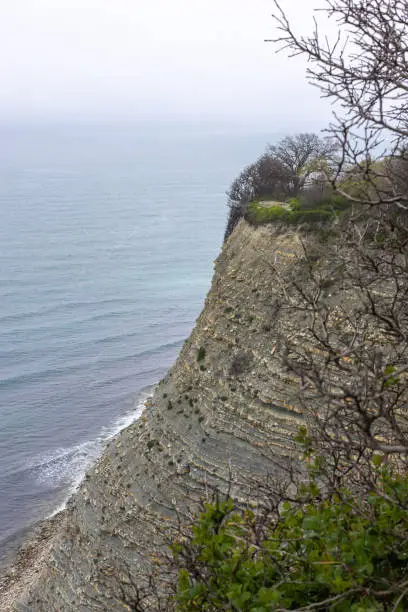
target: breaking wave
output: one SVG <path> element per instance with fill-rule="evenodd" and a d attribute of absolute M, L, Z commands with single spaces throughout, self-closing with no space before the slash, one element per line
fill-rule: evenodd
<path fill-rule="evenodd" d="M 34 458 L 27 464 L 26 468 L 40 485 L 53 489 L 63 489 L 66 493 L 65 499 L 48 516 L 52 516 L 64 508 L 68 499 L 78 487 L 91 465 L 99 458 L 107 443 L 121 431 L 136 421 L 143 413 L 146 400 L 152 395 L 152 389 L 150 388 L 139 395 L 133 406 L 132 410 L 119 418 L 110 426 L 101 428 L 99 435 L 94 439 L 66 448 L 61 447 Z"/>

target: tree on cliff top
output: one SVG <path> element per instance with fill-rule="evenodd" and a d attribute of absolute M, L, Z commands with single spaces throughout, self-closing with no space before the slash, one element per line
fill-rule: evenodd
<path fill-rule="evenodd" d="M 388 172 L 393 174 L 396 163 L 386 169 L 377 160 L 405 160 L 408 141 L 408 30 L 408 4 L 403 0 L 327 0 L 325 12 L 329 19 L 335 19 L 339 28 L 338 36 L 331 42 L 327 36 L 321 34 L 317 19 L 311 36 L 298 35 L 293 29 L 280 4 L 275 0 L 276 9 L 275 19 L 280 35 L 272 41 L 293 55 L 304 55 L 308 61 L 307 76 L 312 85 L 317 86 L 324 96 L 335 103 L 334 119 L 329 129 L 330 136 L 336 141 L 341 152 L 336 169 L 329 178 L 338 189 L 344 172 L 352 169 L 360 173 L 360 177 L 373 188 L 369 198 L 355 198 L 370 205 L 385 203 L 401 205 L 405 197 L 404 189 L 391 193 L 387 190 L 382 192 L 383 179 L 389 178 Z"/>
<path fill-rule="evenodd" d="M 335 153 L 336 147 L 333 141 L 327 138 L 321 138 L 317 135 L 313 133 L 300 133 L 293 136 L 288 136 L 284 138 L 276 145 L 268 145 L 268 152 L 272 157 L 279 160 L 287 170 L 291 176 L 293 197 L 295 197 L 304 189 L 305 185 L 312 175 L 320 171 L 321 162 L 325 161 Z"/>
<path fill-rule="evenodd" d="M 266 152 L 255 162 L 246 167 L 232 183 L 228 192 L 229 214 L 225 235 L 225 239 L 229 236 L 240 219 L 244 216 L 249 202 L 258 198 L 266 198 L 280 200 L 284 200 L 287 196 L 291 194 L 291 174 L 285 165 L 278 159 Z"/>
<path fill-rule="evenodd" d="M 238 222 L 245 214 L 249 202 L 256 199 L 266 199 L 284 201 L 290 197 L 297 197 L 304 187 L 311 175 L 318 170 L 320 161 L 333 153 L 333 143 L 312 133 L 302 133 L 294 136 L 287 136 L 275 145 L 269 145 L 265 153 L 254 163 L 246 167 L 233 182 L 228 192 L 228 203 L 230 210 L 225 235 L 225 239 L 229 236 Z"/>

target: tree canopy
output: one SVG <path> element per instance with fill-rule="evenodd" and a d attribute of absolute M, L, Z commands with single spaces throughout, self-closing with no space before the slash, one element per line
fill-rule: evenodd
<path fill-rule="evenodd" d="M 317 175 L 322 161 L 327 159 L 333 152 L 335 147 L 329 140 L 312 133 L 301 133 L 293 136 L 287 136 L 275 145 L 268 145 L 266 152 L 253 163 L 246 167 L 233 182 L 228 192 L 229 214 L 225 236 L 228 237 L 239 220 L 246 212 L 251 201 L 261 199 L 283 201 L 300 195 L 305 189 L 313 174 Z"/>

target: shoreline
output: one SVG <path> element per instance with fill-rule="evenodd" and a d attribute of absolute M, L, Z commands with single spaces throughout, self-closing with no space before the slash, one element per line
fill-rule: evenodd
<path fill-rule="evenodd" d="M 58 536 L 66 516 L 66 510 L 62 510 L 52 517 L 44 519 L 27 528 L 15 546 L 10 550 L 0 568 L 0 599 L 2 612 L 12 612 L 14 609 L 13 605 L 18 598 L 40 573 L 44 565 L 44 561 L 47 556 L 54 541 Z"/>
<path fill-rule="evenodd" d="M 71 498 L 75 495 L 84 479 L 86 474 L 95 464 L 103 454 L 107 444 L 141 417 L 153 393 L 157 383 L 139 392 L 135 399 L 134 410 L 120 419 L 124 426 L 112 435 L 106 438 L 100 454 L 86 469 L 80 481 L 76 483 L 74 488 L 70 489 L 65 501 L 56 506 L 55 510 L 43 518 L 28 526 L 10 538 L 9 544 L 4 544 L 5 552 L 0 562 L 0 596 L 1 612 L 12 612 L 16 609 L 12 606 L 38 575 L 44 566 L 44 562 L 51 548 L 54 541 L 58 536 L 64 524 L 67 513 L 67 506 Z"/>

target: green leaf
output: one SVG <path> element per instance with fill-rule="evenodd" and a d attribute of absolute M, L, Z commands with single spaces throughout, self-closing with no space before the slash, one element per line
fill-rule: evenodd
<path fill-rule="evenodd" d="M 380 467 L 382 463 L 383 458 L 382 455 L 374 455 L 372 459 L 372 462 L 375 467 Z"/>

